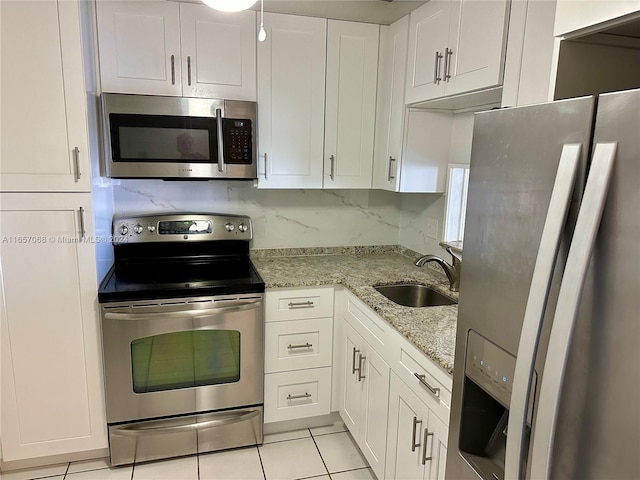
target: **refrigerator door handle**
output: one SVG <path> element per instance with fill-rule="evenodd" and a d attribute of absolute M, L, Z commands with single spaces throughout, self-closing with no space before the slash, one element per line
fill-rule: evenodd
<path fill-rule="evenodd" d="M 617 148 L 617 143 L 598 143 L 595 147 L 592 161 L 567 260 L 555 313 L 543 372 L 541 388 L 536 416 L 531 459 L 531 478 L 540 479 L 550 479 L 551 465 L 555 431 L 561 394 L 573 329 L 578 311 L 584 283 L 587 275 L 607 196 Z"/>
<path fill-rule="evenodd" d="M 581 144 L 567 144 L 563 147 L 544 225 L 537 256 L 523 322 L 517 355 L 509 412 L 505 465 L 505 478 L 521 480 L 524 476 L 522 469 L 525 445 L 524 437 L 535 357 L 555 264 L 577 175 L 581 149 Z"/>

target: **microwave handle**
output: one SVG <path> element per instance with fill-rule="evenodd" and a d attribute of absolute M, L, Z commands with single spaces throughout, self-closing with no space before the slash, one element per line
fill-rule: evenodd
<path fill-rule="evenodd" d="M 216 110 L 217 142 L 218 150 L 218 172 L 224 172 L 224 151 L 223 126 L 223 120 L 222 111 L 219 107 Z"/>

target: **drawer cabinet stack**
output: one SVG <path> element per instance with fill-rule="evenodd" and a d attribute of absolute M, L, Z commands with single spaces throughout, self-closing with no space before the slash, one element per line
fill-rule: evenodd
<path fill-rule="evenodd" d="M 265 313 L 265 423 L 297 419 L 330 413 L 331 399 L 333 319 L 334 293 L 333 287 L 322 288 L 282 289 L 266 290 Z"/>

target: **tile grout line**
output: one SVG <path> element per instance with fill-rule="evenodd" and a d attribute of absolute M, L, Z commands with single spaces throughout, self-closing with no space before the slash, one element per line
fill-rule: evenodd
<path fill-rule="evenodd" d="M 258 445 L 256 445 L 256 447 L 260 463 L 263 475 L 263 479 L 266 480 L 266 472 L 265 472 L 263 463 Z"/>
<path fill-rule="evenodd" d="M 308 428 L 309 433 L 314 444 L 317 450 L 322 462 L 329 477 L 331 480 L 331 475 L 329 471 L 325 461 L 322 455 L 314 437 L 312 433 L 310 428 Z"/>

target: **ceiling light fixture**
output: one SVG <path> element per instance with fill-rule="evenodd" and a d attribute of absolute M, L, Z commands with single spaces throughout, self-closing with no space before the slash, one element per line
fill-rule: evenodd
<path fill-rule="evenodd" d="M 214 9 L 225 12 L 237 12 L 245 10 L 255 4 L 257 0 L 202 0 L 204 4 Z"/>

